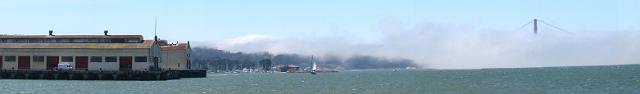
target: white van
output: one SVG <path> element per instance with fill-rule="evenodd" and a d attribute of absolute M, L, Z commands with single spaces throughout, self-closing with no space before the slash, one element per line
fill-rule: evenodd
<path fill-rule="evenodd" d="M 59 70 L 71 70 L 74 68 L 69 64 L 61 63 L 60 65 L 59 63 L 56 69 Z"/>

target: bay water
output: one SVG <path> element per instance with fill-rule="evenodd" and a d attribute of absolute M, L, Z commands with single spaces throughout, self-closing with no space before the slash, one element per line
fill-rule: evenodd
<path fill-rule="evenodd" d="M 614 66 L 557 67 L 541 68 L 516 68 L 492 69 L 446 70 L 434 70 L 430 69 L 416 70 L 367 70 L 345 71 L 313 75 L 306 73 L 251 73 L 229 74 L 208 74 L 208 78 L 191 78 L 162 81 L 96 81 L 74 80 L 34 80 L 0 79 L 0 93 L 43 94 L 606 94 L 610 93 L 619 94 L 640 94 L 640 65 L 618 65 Z"/>

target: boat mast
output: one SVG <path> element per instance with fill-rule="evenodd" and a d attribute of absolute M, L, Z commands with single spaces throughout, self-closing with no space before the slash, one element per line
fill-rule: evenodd
<path fill-rule="evenodd" d="M 313 71 L 317 70 L 317 66 L 315 61 L 314 60 L 313 55 L 311 60 L 312 64 L 312 69 Z"/>

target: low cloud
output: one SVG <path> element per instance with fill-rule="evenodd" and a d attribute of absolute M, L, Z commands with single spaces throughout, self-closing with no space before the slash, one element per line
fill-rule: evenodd
<path fill-rule="evenodd" d="M 427 68 L 450 69 L 502 68 L 527 67 L 570 66 L 599 65 L 634 64 L 640 63 L 640 31 L 576 31 L 569 33 L 558 31 L 552 29 L 541 28 L 541 32 L 537 35 L 527 31 L 507 31 L 479 29 L 464 25 L 420 24 L 409 26 L 392 22 L 382 22 L 380 31 L 371 31 L 384 34 L 382 41 L 370 43 L 360 43 L 349 37 L 342 37 L 322 38 L 313 40 L 290 38 L 280 38 L 267 35 L 253 34 L 205 44 L 207 46 L 224 50 L 248 52 L 268 52 L 277 54 L 290 53 L 321 56 L 326 55 L 334 55 L 344 57 L 348 57 L 356 55 L 364 55 L 394 58 L 407 58 L 413 60 L 423 67 Z"/>

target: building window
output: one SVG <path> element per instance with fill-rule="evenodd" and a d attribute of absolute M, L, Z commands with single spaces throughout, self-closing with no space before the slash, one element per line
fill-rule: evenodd
<path fill-rule="evenodd" d="M 28 43 L 28 40 L 26 39 L 17 39 L 17 42 L 20 43 Z"/>
<path fill-rule="evenodd" d="M 115 39 L 111 39 L 111 43 L 125 43 L 125 39 L 117 38 L 113 38 Z"/>
<path fill-rule="evenodd" d="M 45 61 L 45 57 L 43 56 L 33 56 L 33 62 L 44 62 Z"/>
<path fill-rule="evenodd" d="M 127 42 L 130 43 L 136 43 L 140 42 L 140 39 L 127 39 Z"/>
<path fill-rule="evenodd" d="M 92 43 L 99 43 L 101 39 L 88 39 L 87 42 Z"/>
<path fill-rule="evenodd" d="M 87 42 L 87 39 L 72 39 L 72 42 L 75 43 L 82 43 Z"/>
<path fill-rule="evenodd" d="M 49 43 L 55 43 L 56 41 L 56 39 L 44 39 L 44 42 Z"/>
<path fill-rule="evenodd" d="M 5 41 L 8 43 L 15 43 L 16 41 L 16 39 L 6 39 Z"/>
<path fill-rule="evenodd" d="M 145 56 L 136 56 L 135 58 L 135 62 L 147 62 L 147 57 Z"/>
<path fill-rule="evenodd" d="M 45 41 L 42 39 L 29 39 L 29 43 L 42 43 Z"/>
<path fill-rule="evenodd" d="M 16 56 L 5 56 L 4 59 L 4 61 L 9 62 L 15 62 L 16 60 Z"/>
<path fill-rule="evenodd" d="M 102 57 L 100 56 L 91 56 L 90 59 L 91 62 L 102 62 Z"/>
<path fill-rule="evenodd" d="M 60 62 L 73 62 L 74 61 L 72 56 L 62 56 L 62 60 L 61 58 L 62 61 Z"/>
<path fill-rule="evenodd" d="M 110 39 L 100 39 L 100 42 L 103 43 L 110 43 L 111 42 Z"/>
<path fill-rule="evenodd" d="M 109 56 L 105 57 L 105 62 L 117 62 L 117 57 L 115 56 Z"/>
<path fill-rule="evenodd" d="M 57 39 L 56 42 L 61 43 L 69 43 L 70 41 L 70 39 Z"/>

